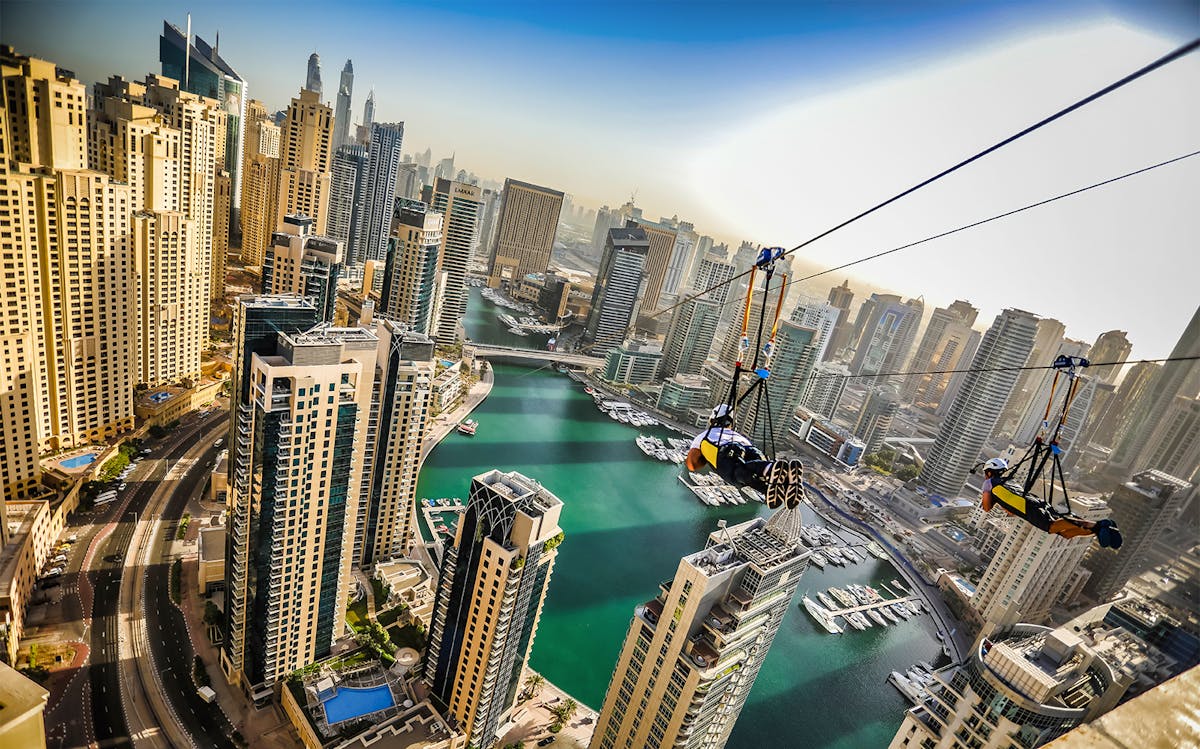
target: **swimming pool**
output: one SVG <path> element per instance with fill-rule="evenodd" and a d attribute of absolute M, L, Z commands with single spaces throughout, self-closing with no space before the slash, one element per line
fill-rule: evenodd
<path fill-rule="evenodd" d="M 68 469 L 77 469 L 89 465 L 95 461 L 97 457 L 97 453 L 87 453 L 76 456 L 60 461 L 61 466 Z"/>
<path fill-rule="evenodd" d="M 157 404 L 161 403 L 167 400 L 171 397 L 171 393 L 167 391 L 157 392 L 149 396 L 149 400 L 154 403 Z"/>
<path fill-rule="evenodd" d="M 967 540 L 966 534 L 955 528 L 943 528 L 942 532 L 953 540 L 958 543 L 962 543 Z"/>
<path fill-rule="evenodd" d="M 364 688 L 341 687 L 337 690 L 337 694 L 324 702 L 327 722 L 332 725 L 393 707 L 395 703 L 389 686 L 385 684 L 376 687 Z"/>

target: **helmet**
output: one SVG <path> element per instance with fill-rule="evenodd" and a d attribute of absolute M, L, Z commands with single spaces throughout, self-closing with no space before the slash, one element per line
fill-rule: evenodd
<path fill-rule="evenodd" d="M 984 465 L 984 469 L 999 472 L 1005 471 L 1008 467 L 1007 461 L 1002 458 L 991 458 Z"/>
<path fill-rule="evenodd" d="M 714 407 L 711 412 L 711 418 L 715 420 L 726 416 L 729 414 L 730 408 L 728 404 L 721 403 Z"/>

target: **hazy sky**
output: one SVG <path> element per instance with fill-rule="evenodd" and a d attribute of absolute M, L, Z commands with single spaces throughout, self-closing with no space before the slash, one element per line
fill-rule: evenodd
<path fill-rule="evenodd" d="M 494 179 L 510 176 L 565 190 L 586 206 L 619 205 L 634 191 L 649 217 L 677 214 L 714 237 L 791 246 L 1153 60 L 1200 33 L 1200 2 L 978 2 L 665 3 L 455 3 L 451 10 L 432 3 L 112 2 L 1 1 L 1 40 L 73 70 L 86 84 L 115 72 L 136 78 L 158 70 L 157 47 L 163 17 L 183 26 L 190 5 L 194 32 L 213 42 L 219 29 L 222 55 L 249 81 L 251 96 L 282 109 L 303 83 L 308 54 L 320 53 L 326 98 L 332 100 L 345 58 L 355 61 L 354 119 L 358 120 L 368 87 L 376 88 L 377 120 L 405 120 L 407 151 L 432 147 L 436 159 L 457 150 L 457 165 Z M 981 321 L 1012 305 L 1065 321 L 1069 335 L 1091 341 L 1105 329 L 1128 329 L 1136 357 L 1165 356 L 1200 300 L 1200 161 L 1198 157 L 1065 202 L 858 267 L 852 275 L 908 295 L 924 294 L 928 309 L 962 297 L 981 307 Z M 1200 54 L 1194 54 L 806 250 L 806 260 L 834 265 L 1200 148 Z"/>

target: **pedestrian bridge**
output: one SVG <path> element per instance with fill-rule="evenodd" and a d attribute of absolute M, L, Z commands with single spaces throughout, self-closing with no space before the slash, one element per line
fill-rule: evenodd
<path fill-rule="evenodd" d="M 505 358 L 521 360 L 565 364 L 572 367 L 591 368 L 598 368 L 603 366 L 605 359 L 578 354 L 555 351 L 530 349 L 497 345 L 467 343 L 464 347 L 464 354 L 471 354 L 478 358 Z"/>

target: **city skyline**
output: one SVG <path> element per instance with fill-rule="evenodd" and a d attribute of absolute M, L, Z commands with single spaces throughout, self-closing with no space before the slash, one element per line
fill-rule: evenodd
<path fill-rule="evenodd" d="M 377 89 L 379 119 L 406 120 L 414 143 L 425 143 L 492 181 L 512 177 L 562 189 L 588 208 L 619 204 L 635 191 L 648 216 L 679 214 L 718 239 L 792 245 L 1063 105 L 1150 61 L 1194 34 L 1197 25 L 1166 3 L 1151 7 L 1075 2 L 1044 10 L 1028 3 L 992 3 L 968 12 L 936 13 L 936 2 L 880 19 L 865 11 L 836 13 L 806 6 L 788 10 L 778 20 L 790 30 L 768 39 L 775 58 L 758 49 L 770 25 L 757 14 L 733 21 L 732 33 L 715 40 L 711 6 L 663 28 L 663 40 L 566 10 L 530 18 L 477 7 L 453 14 L 427 8 L 360 6 L 431 28 L 449 27 L 472 52 L 438 72 L 464 85 L 450 86 L 458 106 L 466 95 L 484 110 L 515 93 L 508 66 L 533 64 L 524 53 L 482 77 L 461 69 L 499 46 L 536 38 L 548 55 L 571 50 L 561 71 L 525 71 L 520 95 L 537 105 L 538 123 L 500 121 L 484 129 L 443 116 L 437 93 L 418 103 L 402 95 L 401 81 L 375 80 L 392 67 L 369 42 L 373 30 L 354 25 L 355 43 L 337 19 L 297 12 L 292 21 L 305 41 L 301 47 L 242 35 L 270 5 L 235 14 L 220 2 L 193 18 L 193 34 L 225 26 L 224 56 L 273 112 L 303 83 L 304 61 L 313 48 L 330 61 L 355 57 L 361 87 Z M 1188 315 L 1186 279 L 1198 260 L 1179 249 L 1195 227 L 1185 196 L 1200 186 L 1200 170 L 1189 161 L 983 229 L 862 266 L 851 275 L 863 284 L 924 295 L 931 308 L 965 296 L 988 318 L 1009 306 L 1064 320 L 1073 336 L 1089 340 L 1114 328 L 1129 329 L 1135 358 L 1161 356 L 1174 338 L 1167 321 Z M 1169 95 L 1200 76 L 1200 62 L 1189 57 L 1047 131 L 806 250 L 803 259 L 819 266 L 833 265 L 1196 149 L 1187 139 L 1200 113 L 1193 102 Z M 161 18 L 180 24 L 188 9 L 159 8 L 144 17 L 120 16 L 119 44 L 103 62 L 72 38 L 113 24 L 113 18 L 92 19 L 84 6 L 48 40 L 30 7 L 8 5 L 4 11 L 6 42 L 71 69 L 87 84 L 116 72 L 136 79 L 152 68 Z M 651 76 L 620 115 L 594 116 L 602 102 L 578 95 L 600 73 Z M 963 294 L 958 285 L 981 265 L 1008 273 L 1037 267 L 1025 283 Z M 636 41 L 663 64 L 657 72 L 631 71 L 618 53 Z M 1125 274 L 1126 288 L 1115 287 L 1105 269 L 1132 248 L 1144 259 Z M 1152 286 L 1160 304 L 1114 307 L 1106 297 Z M 700 62 L 686 42 L 705 39 L 717 46 Z M 1050 281 L 1067 274 L 1078 280 L 1074 294 L 1064 294 Z M 663 9 L 650 8 L 646 20 L 662 20 Z M 841 44 L 858 57 L 829 54 Z M 504 145 L 475 142 L 476 138 L 504 138 Z M 697 75 L 714 88 L 701 96 Z M 617 152 L 594 144 L 620 143 Z M 949 252 L 956 262 L 936 263 Z M 498 108 L 502 121 L 513 108 Z M 743 209 L 726 210 L 735 198 Z"/>

